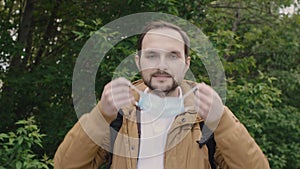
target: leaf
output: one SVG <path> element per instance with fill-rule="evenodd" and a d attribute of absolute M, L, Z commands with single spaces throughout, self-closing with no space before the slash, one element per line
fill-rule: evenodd
<path fill-rule="evenodd" d="M 18 144 L 21 145 L 23 143 L 24 137 L 23 139 L 22 137 L 18 139 Z"/>
<path fill-rule="evenodd" d="M 19 120 L 19 121 L 14 124 L 27 124 L 27 121 L 25 120 Z"/>
<path fill-rule="evenodd" d="M 22 163 L 19 161 L 17 161 L 16 164 L 16 169 L 22 169 Z"/>
<path fill-rule="evenodd" d="M 0 139 L 2 140 L 9 137 L 6 133 L 0 133 Z"/>

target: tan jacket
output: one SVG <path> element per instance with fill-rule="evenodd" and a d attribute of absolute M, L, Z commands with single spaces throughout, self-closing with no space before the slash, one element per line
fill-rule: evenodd
<path fill-rule="evenodd" d="M 110 148 L 110 132 L 109 123 L 112 120 L 105 117 L 100 113 L 101 107 L 96 106 L 90 113 L 84 114 L 69 132 L 57 150 L 54 159 L 54 169 L 96 169 L 107 161 Z M 185 98 L 186 112 L 176 117 L 168 133 L 166 147 L 166 151 L 164 155 L 164 169 L 210 169 L 207 146 L 200 148 L 197 142 L 202 135 L 199 124 L 202 120 L 193 109 L 193 96 L 191 95 Z M 215 161 L 221 169 L 269 169 L 268 161 L 258 146 L 245 128 L 228 108 L 224 106 L 224 112 L 218 126 L 214 132 L 215 134 L 216 148 Z M 135 107 L 124 107 L 123 123 L 114 144 L 114 153 L 112 161 L 111 169 L 136 169 L 137 167 L 139 140 L 136 119 Z M 188 81 L 184 81 L 181 87 L 184 94 L 196 84 Z M 135 84 L 139 89 L 143 90 L 145 85 L 139 82 Z"/>

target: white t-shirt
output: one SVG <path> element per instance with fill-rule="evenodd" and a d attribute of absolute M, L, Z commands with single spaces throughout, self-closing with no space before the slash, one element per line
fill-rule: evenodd
<path fill-rule="evenodd" d="M 141 129 L 139 157 L 137 165 L 137 169 L 164 169 L 164 154 L 167 136 L 169 130 L 173 122 L 175 117 L 161 117 L 159 118 L 155 117 L 151 114 L 141 111 Z M 180 92 L 179 97 L 182 97 L 182 93 L 180 87 L 179 89 Z M 148 88 L 144 91 L 147 92 Z"/>

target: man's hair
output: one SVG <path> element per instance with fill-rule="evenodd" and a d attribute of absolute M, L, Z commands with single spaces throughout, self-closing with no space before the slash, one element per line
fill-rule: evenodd
<path fill-rule="evenodd" d="M 138 40 L 138 55 L 141 56 L 142 42 L 145 36 L 150 30 L 157 29 L 165 28 L 172 29 L 178 32 L 181 36 L 184 42 L 184 47 L 185 57 L 187 57 L 189 56 L 189 52 L 190 40 L 187 34 L 179 27 L 173 24 L 163 21 L 153 21 L 155 22 L 150 22 L 144 29 Z"/>

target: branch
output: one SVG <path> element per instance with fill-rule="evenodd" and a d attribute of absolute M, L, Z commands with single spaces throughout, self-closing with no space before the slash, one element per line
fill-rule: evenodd
<path fill-rule="evenodd" d="M 42 46 L 45 46 L 45 43 L 48 42 L 48 41 L 52 35 L 51 33 L 54 29 L 53 30 L 54 26 L 55 20 L 57 16 L 58 6 L 59 6 L 59 2 L 56 2 L 56 3 L 53 8 L 51 12 L 51 15 L 48 21 L 48 23 L 42 38 L 40 39 L 43 39 L 42 43 L 40 44 L 39 49 L 35 58 L 35 65 L 37 65 L 40 61 L 43 54 L 45 50 L 46 49 Z"/>
<path fill-rule="evenodd" d="M 206 6 L 213 8 L 219 8 L 234 9 L 246 9 L 249 7 L 244 7 L 240 4 L 242 3 L 240 1 L 238 6 L 237 6 L 229 4 L 209 4 Z"/>
<path fill-rule="evenodd" d="M 236 12 L 235 19 L 234 24 L 233 22 L 232 32 L 236 33 L 238 26 L 240 23 L 241 19 L 241 15 L 240 10 L 242 8 L 239 8 L 238 8 Z M 239 7 L 240 7 L 242 6 L 240 2 L 239 5 Z"/>

